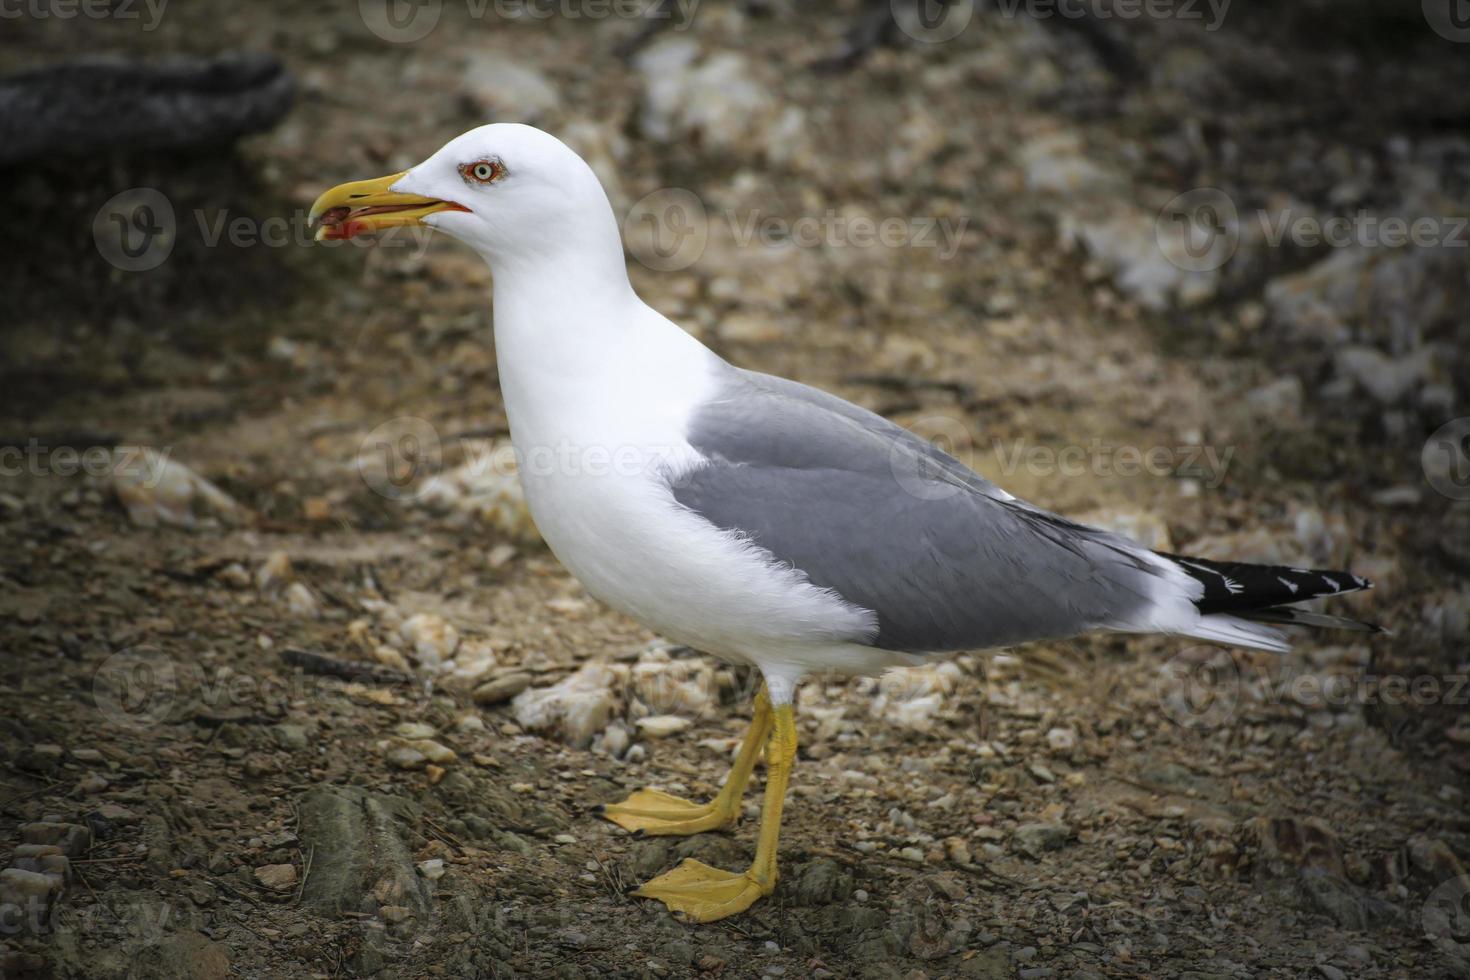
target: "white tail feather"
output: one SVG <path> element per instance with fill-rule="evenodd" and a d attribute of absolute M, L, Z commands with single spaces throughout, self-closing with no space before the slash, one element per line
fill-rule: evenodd
<path fill-rule="evenodd" d="M 1291 648 L 1285 634 L 1278 629 L 1225 614 L 1213 614 L 1203 616 L 1181 634 L 1228 646 L 1236 646 L 1278 653 L 1288 653 Z"/>

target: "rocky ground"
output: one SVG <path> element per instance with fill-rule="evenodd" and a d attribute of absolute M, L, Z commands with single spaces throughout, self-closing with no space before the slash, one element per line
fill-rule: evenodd
<path fill-rule="evenodd" d="M 444 4 L 438 27 L 408 44 L 377 37 L 355 4 L 179 5 L 156 21 L 36 16 L 6 22 L 0 65 L 14 70 L 88 52 L 140 56 L 245 48 L 278 52 L 298 79 L 297 108 L 279 128 L 236 147 L 149 159 L 79 156 L 5 174 L 15 252 L 0 272 L 8 312 L 0 336 L 0 641 L 1 977 L 321 976 L 1418 977 L 1469 976 L 1470 530 L 1461 428 L 1430 437 L 1468 404 L 1466 205 L 1470 190 L 1468 49 L 1435 32 L 1416 6 L 1365 2 L 1229 12 L 1224 23 L 1042 19 L 978 9 L 953 39 L 913 22 L 858 51 L 867 5 L 708 4 L 654 36 L 625 18 L 504 17 L 520 9 Z M 1118 637 L 1031 646 L 873 679 L 811 679 L 799 693 L 801 756 L 787 812 L 778 893 L 743 916 L 695 928 L 624 892 L 689 855 L 732 868 L 750 859 L 757 794 L 735 834 L 638 841 L 588 811 L 641 785 L 701 797 L 716 789 L 747 718 L 754 677 L 658 639 L 588 597 L 537 540 L 508 463 L 487 302 L 490 275 L 454 242 L 404 237 L 369 248 L 312 244 L 301 212 L 325 186 L 408 167 L 464 128 L 517 118 L 557 131 L 593 161 L 626 221 L 635 283 L 646 298 L 735 362 L 828 387 L 934 437 L 1017 495 L 1183 553 L 1352 568 L 1379 585 L 1331 608 L 1390 625 L 1393 635 L 1312 634 L 1285 657 Z M 126 272 L 97 209 L 132 188 L 154 188 L 172 209 L 167 260 Z M 1433 220 L 1425 241 L 1399 246 L 1363 228 L 1362 215 Z M 1348 240 L 1313 244 L 1300 225 L 1357 215 Z"/>

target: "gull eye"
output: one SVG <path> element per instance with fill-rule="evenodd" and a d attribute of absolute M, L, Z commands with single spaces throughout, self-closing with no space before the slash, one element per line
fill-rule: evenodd
<path fill-rule="evenodd" d="M 489 183 L 500 177 L 503 172 L 503 168 L 499 163 L 489 160 L 482 160 L 460 166 L 461 175 L 467 179 L 482 183 Z"/>

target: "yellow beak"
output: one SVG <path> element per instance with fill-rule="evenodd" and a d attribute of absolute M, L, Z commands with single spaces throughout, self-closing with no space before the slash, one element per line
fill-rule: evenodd
<path fill-rule="evenodd" d="M 366 232 L 392 227 L 416 224 L 427 215 L 444 211 L 470 211 L 465 207 L 454 202 L 408 194 L 392 192 L 391 185 L 406 176 L 407 171 L 381 178 L 345 183 L 332 188 L 321 195 L 312 206 L 309 217 L 310 224 L 320 224 L 315 234 L 316 240 L 346 240 Z"/>

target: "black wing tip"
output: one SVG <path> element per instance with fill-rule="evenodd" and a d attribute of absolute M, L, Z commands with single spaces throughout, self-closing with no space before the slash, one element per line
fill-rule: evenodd
<path fill-rule="evenodd" d="M 1241 613 L 1372 589 L 1375 583 L 1352 572 L 1207 559 L 1159 552 L 1202 585 L 1203 591 L 1195 603 L 1203 613 Z"/>

